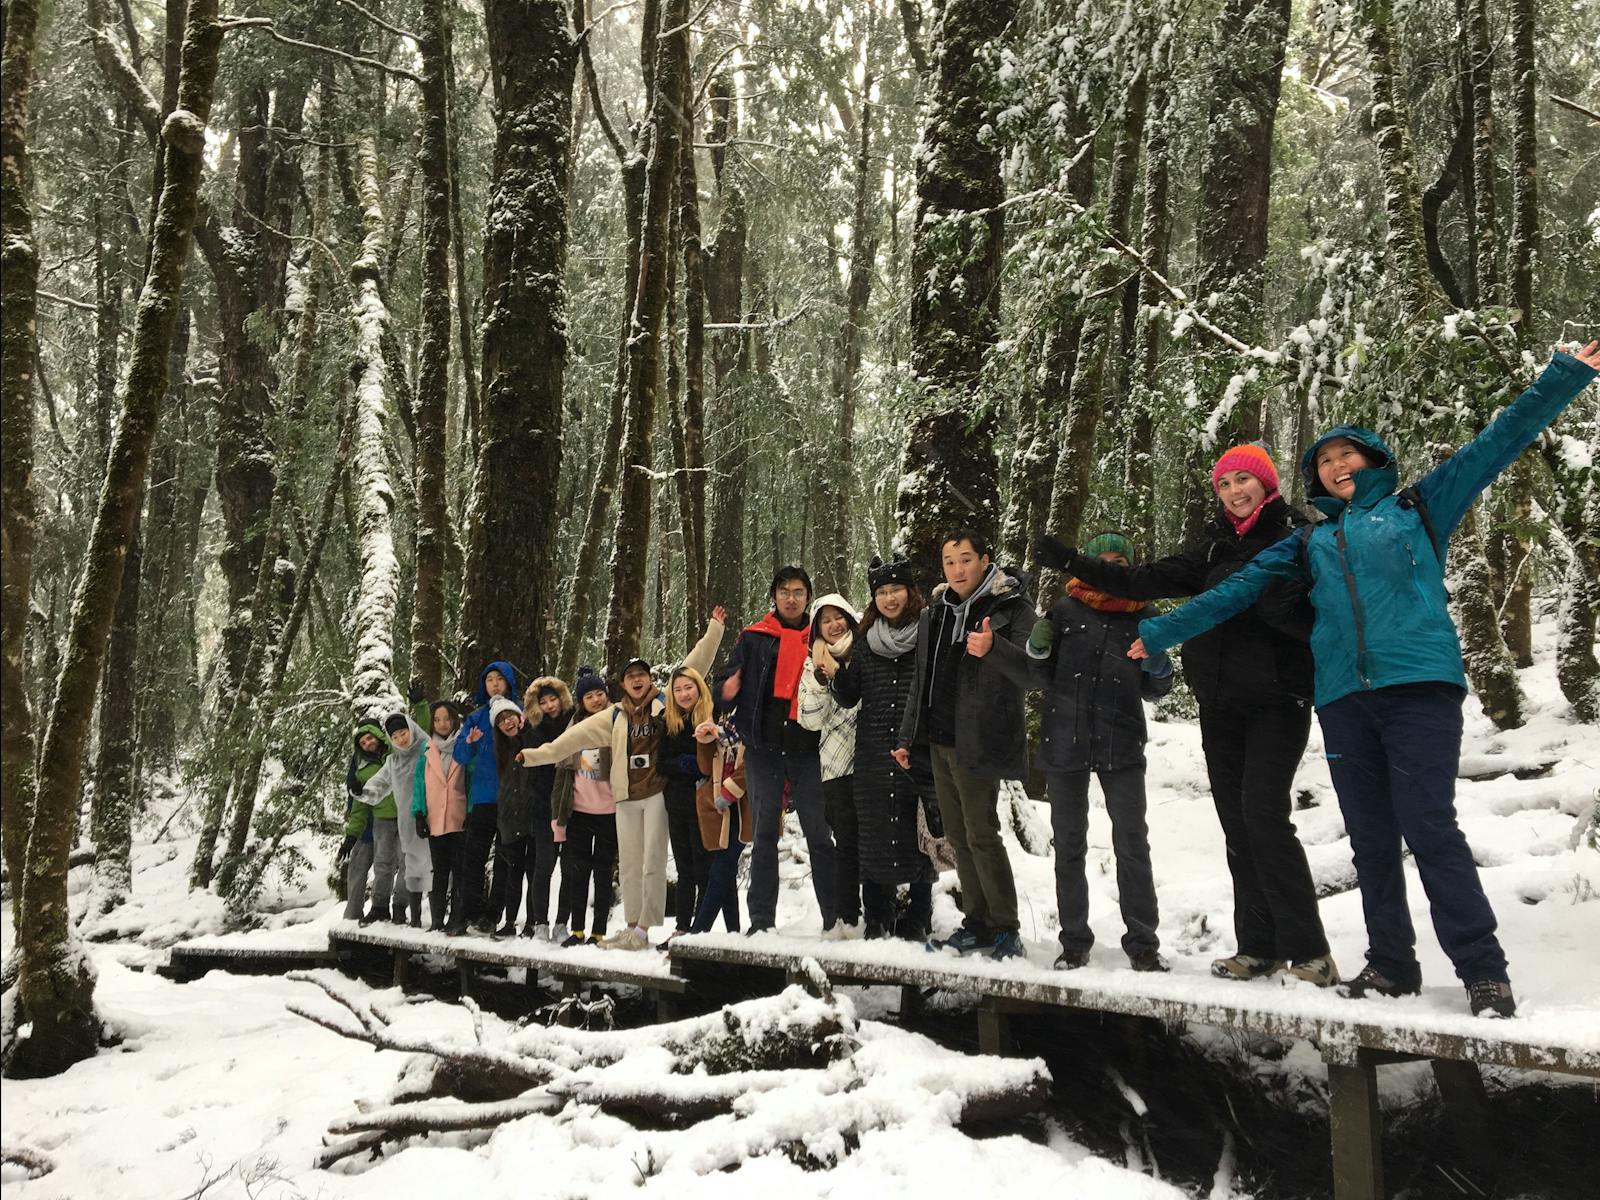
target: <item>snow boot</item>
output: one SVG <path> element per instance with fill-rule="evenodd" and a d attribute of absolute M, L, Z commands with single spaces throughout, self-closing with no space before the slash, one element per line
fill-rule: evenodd
<path fill-rule="evenodd" d="M 447 896 L 444 889 L 433 889 L 429 894 L 429 905 L 431 920 L 429 927 L 429 932 L 441 932 L 445 930 L 447 921 Z"/>
<path fill-rule="evenodd" d="M 947 949 L 953 950 L 959 955 L 991 950 L 996 945 L 996 933 L 964 923 L 944 939 L 935 938 L 926 943 L 928 949 L 935 952 Z"/>
<path fill-rule="evenodd" d="M 420 892 L 410 894 L 408 903 L 409 911 L 409 923 L 411 927 L 420 929 L 422 925 L 422 897 Z"/>
<path fill-rule="evenodd" d="M 1089 950 L 1068 950 L 1064 949 L 1056 958 L 1053 965 L 1056 970 L 1075 970 L 1086 966 L 1089 960 Z"/>
<path fill-rule="evenodd" d="M 557 945 L 565 944 L 569 935 L 569 930 L 566 922 L 557 922 L 554 927 L 547 931 L 549 940 Z"/>
<path fill-rule="evenodd" d="M 1170 966 L 1155 948 L 1150 948 L 1129 955 L 1130 966 L 1135 972 L 1158 973 L 1164 973 L 1170 971 Z"/>
<path fill-rule="evenodd" d="M 1338 971 L 1331 955 L 1323 955 L 1310 959 L 1293 963 L 1288 969 L 1288 974 L 1312 983 L 1319 987 L 1325 988 L 1335 986 L 1339 981 Z"/>
<path fill-rule="evenodd" d="M 1246 981 L 1267 977 L 1283 970 L 1287 964 L 1283 961 L 1258 957 L 1240 953 L 1226 958 L 1215 960 L 1211 963 L 1211 974 L 1219 978 Z"/>
<path fill-rule="evenodd" d="M 1472 1015 L 1496 1018 L 1509 1018 L 1515 1015 L 1516 1005 L 1510 982 L 1491 980 L 1480 980 L 1466 986 Z"/>
<path fill-rule="evenodd" d="M 1390 998 L 1421 994 L 1420 983 L 1409 983 L 1394 981 L 1368 965 L 1354 978 L 1339 986 L 1339 993 L 1346 998 L 1361 999 L 1371 995 Z"/>
<path fill-rule="evenodd" d="M 995 934 L 993 944 L 988 954 L 990 960 L 1001 961 L 1012 958 L 1020 958 L 1026 961 L 1026 953 L 1017 930 L 1003 930 Z"/>
<path fill-rule="evenodd" d="M 404 926 L 408 923 L 408 904 L 407 893 L 402 892 L 397 894 L 391 902 L 390 919 L 393 924 Z"/>
<path fill-rule="evenodd" d="M 368 926 L 378 921 L 386 919 L 388 914 L 382 911 L 374 905 L 370 907 L 358 920 L 358 925 L 362 927 Z"/>

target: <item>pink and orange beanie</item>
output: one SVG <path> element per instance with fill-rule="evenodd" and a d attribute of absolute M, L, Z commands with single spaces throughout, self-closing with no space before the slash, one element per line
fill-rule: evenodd
<path fill-rule="evenodd" d="M 1261 482 L 1266 492 L 1265 500 L 1247 518 L 1235 518 L 1231 512 L 1226 514 L 1237 534 L 1243 535 L 1254 525 L 1267 503 L 1280 496 L 1278 472 L 1266 447 L 1257 441 L 1232 447 L 1221 455 L 1214 466 L 1211 479 L 1214 492 L 1225 473 L 1237 470 L 1247 472 Z"/>

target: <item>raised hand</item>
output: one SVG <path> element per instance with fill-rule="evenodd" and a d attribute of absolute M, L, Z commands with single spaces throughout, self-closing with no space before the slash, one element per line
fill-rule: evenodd
<path fill-rule="evenodd" d="M 726 611 L 724 607 L 720 605 L 713 606 L 711 614 L 712 619 L 721 624 L 726 624 Z"/>
<path fill-rule="evenodd" d="M 466 739 L 469 744 L 474 744 L 482 738 L 483 732 L 481 728 L 474 726 L 468 731 Z"/>
<path fill-rule="evenodd" d="M 1045 535 L 1037 540 L 1034 547 L 1034 558 L 1040 565 L 1059 571 L 1068 569 L 1077 552 L 1051 536 Z"/>
<path fill-rule="evenodd" d="M 1582 349 L 1573 352 L 1577 359 L 1593 369 L 1600 370 L 1600 339 L 1591 342 Z"/>
<path fill-rule="evenodd" d="M 968 633 L 966 641 L 966 648 L 969 655 L 976 658 L 984 658 L 992 649 L 994 638 L 990 619 L 986 617 L 982 622 L 979 630 Z"/>

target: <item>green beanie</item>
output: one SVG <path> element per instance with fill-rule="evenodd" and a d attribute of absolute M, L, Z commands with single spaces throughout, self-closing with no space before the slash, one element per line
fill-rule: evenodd
<path fill-rule="evenodd" d="M 1115 532 L 1104 532 L 1090 539 L 1083 548 L 1082 553 L 1087 556 L 1096 557 L 1105 553 L 1113 553 L 1120 554 L 1131 562 L 1134 558 L 1133 543 L 1122 534 Z"/>

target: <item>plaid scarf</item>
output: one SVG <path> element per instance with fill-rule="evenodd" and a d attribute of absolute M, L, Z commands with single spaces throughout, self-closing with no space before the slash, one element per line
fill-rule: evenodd
<path fill-rule="evenodd" d="M 1066 590 L 1068 595 L 1080 602 L 1098 611 L 1127 613 L 1140 610 L 1144 605 L 1144 601 L 1123 599 L 1093 588 L 1080 579 L 1074 577 L 1069 580 Z"/>

